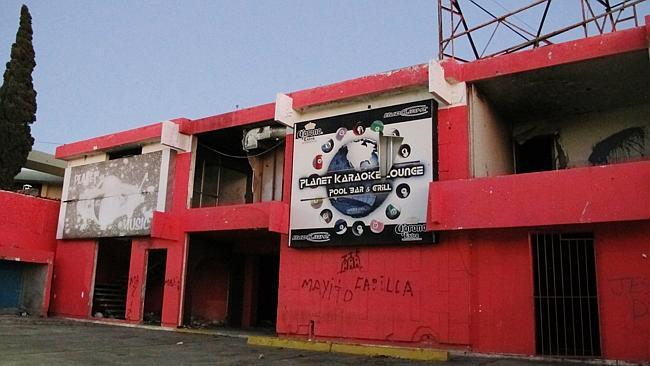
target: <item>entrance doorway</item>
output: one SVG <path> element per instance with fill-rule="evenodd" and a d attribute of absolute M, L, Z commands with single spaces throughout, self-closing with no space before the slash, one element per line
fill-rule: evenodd
<path fill-rule="evenodd" d="M 183 324 L 188 327 L 199 328 L 226 327 L 237 328 L 271 328 L 275 326 L 277 307 L 279 264 L 279 236 L 269 232 L 231 231 L 215 233 L 195 234 L 190 239 L 188 255 L 184 304 Z"/>
<path fill-rule="evenodd" d="M 278 290 L 279 280 L 279 255 L 262 255 L 259 261 L 259 281 L 258 285 L 259 291 L 259 295 L 257 299 L 257 310 L 256 323 L 258 327 L 274 328 L 276 323 Z"/>
<path fill-rule="evenodd" d="M 144 301 L 143 316 L 143 322 L 146 324 L 157 325 L 161 324 L 163 301 L 164 287 L 166 267 L 167 251 L 166 249 L 147 250 L 147 264 Z"/>
<path fill-rule="evenodd" d="M 131 252 L 131 239 L 106 238 L 98 240 L 98 247 L 95 271 L 95 277 L 93 295 L 92 310 L 91 314 L 93 317 L 102 318 L 125 319 L 126 301 L 129 272 Z"/>
<path fill-rule="evenodd" d="M 536 350 L 538 354 L 547 355 L 582 357 L 601 356 L 599 323 L 593 234 L 589 233 L 537 233 L 531 235 L 534 279 L 534 288 L 536 331 Z"/>

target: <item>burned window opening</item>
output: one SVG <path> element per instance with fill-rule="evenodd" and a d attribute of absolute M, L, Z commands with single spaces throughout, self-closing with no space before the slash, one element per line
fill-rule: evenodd
<path fill-rule="evenodd" d="M 515 161 L 516 173 L 523 173 L 547 171 L 566 168 L 567 164 L 567 158 L 562 147 L 559 143 L 559 134 L 549 134 L 547 135 L 535 136 L 522 143 L 515 142 Z"/>

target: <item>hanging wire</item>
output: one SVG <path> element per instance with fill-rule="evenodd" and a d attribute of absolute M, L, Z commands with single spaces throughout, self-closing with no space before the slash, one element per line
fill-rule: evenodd
<path fill-rule="evenodd" d="M 209 146 L 202 143 L 198 143 L 198 145 L 220 155 L 232 158 L 243 159 L 247 159 L 251 157 L 255 157 L 263 155 L 274 150 L 285 142 L 282 138 L 278 143 L 265 150 L 255 154 L 237 155 L 228 154 L 213 148 Z"/>
<path fill-rule="evenodd" d="M 58 145 L 62 145 L 65 143 L 61 142 L 45 141 L 38 140 L 34 140 L 35 143 L 45 144 Z"/>

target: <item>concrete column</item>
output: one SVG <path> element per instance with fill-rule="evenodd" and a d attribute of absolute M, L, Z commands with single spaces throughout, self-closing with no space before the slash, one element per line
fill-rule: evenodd
<path fill-rule="evenodd" d="M 175 242 L 171 245 L 167 246 L 167 259 L 163 297 L 162 320 L 162 325 L 168 327 L 177 327 L 181 325 L 182 317 L 183 296 L 185 271 L 187 250 L 187 239 L 182 242 Z"/>
<path fill-rule="evenodd" d="M 245 257 L 244 272 L 244 283 L 242 321 L 242 328 L 248 328 L 255 324 L 257 315 L 257 300 L 259 281 L 259 256 L 249 255 Z"/>
<path fill-rule="evenodd" d="M 145 271 L 146 265 L 146 249 L 150 240 L 145 239 L 141 240 L 132 240 L 128 285 L 126 306 L 125 319 L 130 322 L 142 323 L 144 297 L 143 299 L 144 286 L 146 279 L 146 275 Z"/>

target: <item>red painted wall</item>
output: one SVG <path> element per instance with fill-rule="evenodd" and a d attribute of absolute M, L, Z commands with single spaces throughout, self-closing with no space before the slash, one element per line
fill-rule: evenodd
<path fill-rule="evenodd" d="M 133 241 L 129 274 L 129 285 L 127 295 L 126 319 L 131 322 L 142 322 L 144 300 L 142 296 L 146 280 L 147 250 L 152 249 L 167 249 L 167 257 L 163 293 L 162 326 L 175 327 L 181 325 L 182 292 L 186 252 L 184 241 L 175 241 L 156 239 L 142 238 Z"/>
<path fill-rule="evenodd" d="M 638 202 L 650 202 L 650 189 L 647 188 L 650 181 L 650 160 L 612 165 L 592 167 L 464 180 L 434 182 L 430 184 L 428 225 L 431 230 L 455 230 L 459 229 L 515 227 L 638 220 L 650 218 L 650 206 Z"/>
<path fill-rule="evenodd" d="M 50 303 L 54 256 L 56 245 L 57 218 L 60 205 L 58 201 L 43 199 L 6 191 L 0 191 L 0 241 L 0 260 L 4 259 L 8 260 L 42 264 L 47 266 L 47 273 L 43 291 L 43 300 L 41 311 L 42 315 L 47 315 Z"/>
<path fill-rule="evenodd" d="M 58 214 L 60 205 L 59 201 L 43 199 L 7 191 L 0 191 L 0 233 L 0 257 L 3 250 L 21 251 L 40 251 L 53 254 L 56 248 L 56 234 Z"/>
<path fill-rule="evenodd" d="M 650 241 L 650 221 L 642 221 L 616 224 L 598 225 L 595 230 L 596 261 L 601 329 L 601 341 L 604 358 L 646 361 L 650 360 Z"/>
<path fill-rule="evenodd" d="M 315 249 L 291 249 L 284 242 L 281 249 L 279 303 L 277 332 L 283 334 L 310 335 L 310 321 L 314 321 L 314 335 L 319 338 L 342 338 L 381 341 L 390 343 L 409 342 L 434 345 L 438 344 L 469 345 L 469 247 L 462 235 L 450 234 L 442 244 L 402 247 Z M 343 266 L 351 258 L 359 265 L 347 270 Z"/>
<path fill-rule="evenodd" d="M 88 240 L 84 241 L 58 241 L 54 266 L 54 272 L 52 288 L 52 297 L 50 311 L 53 314 L 74 317 L 89 317 L 92 304 L 91 297 L 92 292 L 94 268 L 97 246 L 96 241 Z"/>
<path fill-rule="evenodd" d="M 528 235 L 526 230 L 516 230 L 484 230 L 467 232 L 471 239 L 471 271 L 472 275 L 471 288 L 472 304 L 471 308 L 472 340 L 472 349 L 479 352 L 494 353 L 535 354 L 535 335 L 532 268 Z"/>

